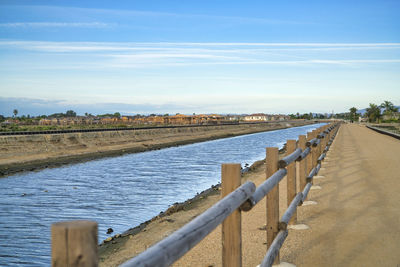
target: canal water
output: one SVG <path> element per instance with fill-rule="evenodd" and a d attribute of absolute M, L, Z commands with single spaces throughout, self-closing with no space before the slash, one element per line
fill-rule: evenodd
<path fill-rule="evenodd" d="M 49 266 L 51 249 L 50 244 L 50 227 L 53 222 L 68 220 L 84 219 L 97 221 L 99 225 L 99 242 L 110 236 L 105 233 L 109 227 L 115 229 L 112 235 L 123 232 L 130 228 L 150 219 L 166 209 L 175 202 L 181 202 L 220 182 L 220 163 L 233 163 L 250 164 L 265 157 L 265 147 L 277 146 L 281 148 L 287 139 L 297 139 L 298 135 L 305 134 L 323 124 L 312 125 L 247 135 L 146 152 L 96 160 L 79 164 L 68 165 L 63 167 L 19 174 L 0 179 L 0 266 Z"/>

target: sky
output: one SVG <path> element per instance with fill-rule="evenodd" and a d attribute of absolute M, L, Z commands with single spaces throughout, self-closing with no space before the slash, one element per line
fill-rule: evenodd
<path fill-rule="evenodd" d="M 1 0 L 0 5 L 0 114 L 10 116 L 15 108 L 23 115 L 49 114 L 74 109 L 78 114 L 89 113 L 98 114 L 119 112 L 123 114 L 178 113 L 271 113 L 346 112 L 350 107 L 365 108 L 371 103 L 381 104 L 386 99 L 398 106 L 400 101 L 400 1 L 296 1 L 292 0 L 272 1 L 151 1 L 81 1 Z"/>

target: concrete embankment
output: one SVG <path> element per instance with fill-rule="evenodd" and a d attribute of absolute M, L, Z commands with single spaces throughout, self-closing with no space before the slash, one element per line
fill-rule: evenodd
<path fill-rule="evenodd" d="M 0 136 L 0 177 L 21 171 L 31 171 L 37 169 L 57 166 L 65 164 L 79 162 L 103 157 L 120 155 L 126 153 L 133 153 L 192 143 L 253 133 L 273 130 L 305 125 L 313 123 L 308 121 L 298 121 L 294 122 L 286 122 L 251 124 L 214 126 L 185 127 L 181 128 L 161 128 L 138 130 L 114 131 L 99 132 L 77 133 L 12 136 Z"/>

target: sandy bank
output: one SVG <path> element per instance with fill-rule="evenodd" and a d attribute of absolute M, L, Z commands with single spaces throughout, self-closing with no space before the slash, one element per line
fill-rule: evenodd
<path fill-rule="evenodd" d="M 133 153 L 198 142 L 241 135 L 260 132 L 280 129 L 311 124 L 312 122 L 297 121 L 299 122 L 280 122 L 274 123 L 214 126 L 193 127 L 187 128 L 151 129 L 127 131 L 96 132 L 41 135 L 11 136 L 0 136 L 0 177 L 22 171 L 32 171 L 38 169 L 57 166 L 105 157 L 121 155 L 127 153 Z"/>

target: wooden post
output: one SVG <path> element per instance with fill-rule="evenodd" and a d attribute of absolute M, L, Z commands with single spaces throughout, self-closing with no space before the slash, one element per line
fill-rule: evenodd
<path fill-rule="evenodd" d="M 267 195 L 267 227 L 267 249 L 271 246 L 274 239 L 278 233 L 279 213 L 279 182 Z M 277 147 L 268 147 L 266 150 L 266 177 L 267 179 L 278 170 L 278 154 L 279 152 Z M 275 264 L 280 264 L 279 253 L 275 259 Z"/>
<path fill-rule="evenodd" d="M 75 266 L 98 266 L 98 256 L 97 252 L 98 240 L 97 236 L 98 232 L 98 227 L 96 222 L 79 220 L 77 221 L 69 221 L 54 223 L 51 228 L 52 246 L 52 267 Z"/>
<path fill-rule="evenodd" d="M 315 166 L 316 168 L 318 156 L 317 149 L 318 151 L 318 146 L 312 146 L 312 151 L 311 149 L 312 153 L 311 152 L 312 156 L 312 166 L 311 171 Z M 316 129 L 314 132 L 313 130 L 312 137 L 313 139 L 318 137 L 316 136 L 318 135 Z"/>
<path fill-rule="evenodd" d="M 304 188 L 306 184 L 306 175 L 307 177 L 306 170 L 306 164 L 308 156 L 307 158 L 301 160 L 299 163 L 299 178 L 300 190 L 298 191 L 303 191 Z M 305 148 L 306 150 L 306 136 L 304 135 L 300 135 L 299 138 L 299 147 L 304 151 Z"/>
<path fill-rule="evenodd" d="M 224 220 L 222 224 L 222 266 L 227 267 L 231 266 L 234 267 L 238 267 L 242 266 L 242 251 L 241 228 L 241 213 L 240 209 L 236 209 L 233 213 Z M 229 194 L 241 185 L 241 164 L 222 164 L 221 172 L 222 188 L 221 190 L 222 198 Z"/>
<path fill-rule="evenodd" d="M 313 151 L 312 147 L 310 147 L 311 151 L 310 152 L 306 158 L 307 159 L 306 162 L 307 166 L 306 169 L 306 178 L 308 175 L 311 171 L 313 167 L 313 160 L 312 151 Z M 307 141 L 312 140 L 313 136 L 312 132 L 308 132 L 307 135 Z"/>
<path fill-rule="evenodd" d="M 292 200 L 295 198 L 296 194 L 296 162 L 293 162 L 287 166 L 287 206 L 289 206 Z M 296 140 L 287 140 L 287 146 L 286 151 L 287 149 L 286 155 L 290 155 L 292 153 L 296 150 Z M 297 222 L 297 210 L 296 210 L 293 215 L 289 223 L 290 224 L 296 224 Z"/>

